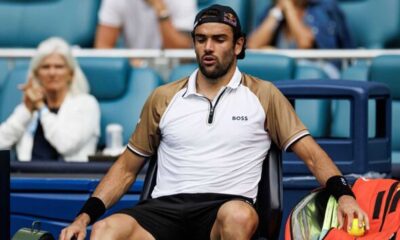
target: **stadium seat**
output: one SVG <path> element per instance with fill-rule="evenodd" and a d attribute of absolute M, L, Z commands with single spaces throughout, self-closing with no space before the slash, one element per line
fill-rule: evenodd
<path fill-rule="evenodd" d="M 380 82 L 386 84 L 389 88 L 391 92 L 392 102 L 392 163 L 400 164 L 400 103 L 400 80 L 399 82 L 400 74 L 400 55 L 388 55 L 386 56 L 380 56 L 373 59 L 371 65 L 369 73 L 369 81 Z"/>
<path fill-rule="evenodd" d="M 282 55 L 267 54 L 263 54 L 252 52 L 247 52 L 246 57 L 242 60 L 238 60 L 238 65 L 239 69 L 244 72 L 262 79 L 270 81 L 275 81 L 285 79 L 293 79 L 296 69 L 296 64 L 295 60 L 289 57 Z"/>
<path fill-rule="evenodd" d="M 369 0 L 338 0 L 339 4 L 344 12 L 348 26 L 357 46 L 355 47 L 372 48 L 385 48 L 392 42 L 398 40 L 400 36 L 400 1 L 396 0 L 387 0 L 383 1 Z"/>
<path fill-rule="evenodd" d="M 99 0 L 33 0 L 29 1 L 23 0 L 5 0 L 0 2 L 0 47 L 35 47 L 42 41 L 52 36 L 58 36 L 63 38 L 72 45 L 78 45 L 82 47 L 89 47 L 93 46 L 94 35 L 97 22 L 97 14 L 100 2 Z"/>
<path fill-rule="evenodd" d="M 198 5 L 198 9 L 202 9 L 209 6 L 213 4 L 227 5 L 233 8 L 237 14 L 240 20 L 242 27 L 242 28 L 245 33 L 247 29 L 248 13 L 248 5 L 247 1 L 243 0 L 197 0 Z"/>
<path fill-rule="evenodd" d="M 8 72 L 8 66 L 7 59 L 0 59 L 0 92 L 5 80 L 5 78 Z"/>
<path fill-rule="evenodd" d="M 392 163 L 400 163 L 400 125 L 396 123 L 400 122 L 400 83 L 398 80 L 400 76 L 400 55 L 382 55 L 384 56 L 379 56 L 373 59 L 370 66 L 364 65 L 357 65 L 344 71 L 342 75 L 345 80 L 375 81 L 384 83 L 388 85 L 391 91 L 392 97 Z M 334 106 L 333 109 L 331 130 L 331 134 L 336 137 L 348 137 L 349 133 L 349 103 L 342 102 Z M 376 120 L 375 116 L 375 102 L 370 102 L 369 127 L 369 137 L 375 137 L 375 124 Z"/>
<path fill-rule="evenodd" d="M 0 122 L 2 122 L 12 113 L 14 109 L 22 100 L 22 92 L 18 89 L 18 85 L 26 82 L 28 65 L 26 64 L 20 64 L 13 69 L 9 71 L 4 81 L 3 86 L 0 93 Z"/>
<path fill-rule="evenodd" d="M 264 239 L 275 240 L 279 238 L 280 224 L 282 219 L 283 205 L 282 159 L 281 152 L 273 143 L 269 152 L 263 164 L 262 171 L 262 176 L 258 186 L 258 191 L 257 200 L 255 205 L 259 218 L 259 226 L 252 240 L 262 240 Z M 157 157 L 153 156 L 149 161 L 149 165 L 146 174 L 140 198 L 142 200 L 150 199 L 152 191 L 156 183 L 157 165 Z"/>
<path fill-rule="evenodd" d="M 99 140 L 99 148 L 105 147 L 105 129 L 108 124 L 113 123 L 121 124 L 123 128 L 123 143 L 127 144 L 137 122 L 143 105 L 152 90 L 161 84 L 161 79 L 155 71 L 149 68 L 131 68 L 127 59 L 99 59 L 80 59 L 79 61 L 84 72 L 88 79 L 91 89 L 91 93 L 96 97 L 99 102 L 101 110 L 101 136 Z"/>
<path fill-rule="evenodd" d="M 0 59 L 0 98 L 1 100 L 2 88 L 6 78 L 6 76 L 8 72 L 7 60 L 5 59 Z"/>

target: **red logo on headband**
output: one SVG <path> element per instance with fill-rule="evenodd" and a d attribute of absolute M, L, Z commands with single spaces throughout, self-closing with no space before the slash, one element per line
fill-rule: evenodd
<path fill-rule="evenodd" d="M 235 28 L 237 25 L 237 23 L 235 15 L 234 15 L 231 13 L 224 13 L 224 21 L 234 26 Z"/>

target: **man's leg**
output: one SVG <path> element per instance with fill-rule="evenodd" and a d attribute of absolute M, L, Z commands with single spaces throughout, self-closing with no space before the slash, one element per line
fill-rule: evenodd
<path fill-rule="evenodd" d="M 139 224 L 135 219 L 128 215 L 124 214 L 114 214 L 100 221 L 96 222 L 93 226 L 90 238 L 92 240 L 107 240 L 111 239 L 116 240 L 154 240 L 155 238 L 141 226 Z"/>
<path fill-rule="evenodd" d="M 219 240 L 217 239 L 228 240 L 234 239 L 237 240 L 249 240 L 252 236 L 256 230 L 258 225 L 258 216 L 253 206 L 248 203 L 244 201 L 238 200 L 232 200 L 223 204 L 218 211 L 216 219 L 211 231 L 211 240 Z"/>

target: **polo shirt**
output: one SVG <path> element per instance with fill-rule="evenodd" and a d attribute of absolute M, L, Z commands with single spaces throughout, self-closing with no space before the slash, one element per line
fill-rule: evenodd
<path fill-rule="evenodd" d="M 129 149 L 137 154 L 147 157 L 157 153 L 158 165 L 156 185 L 152 193 L 152 198 L 181 193 L 217 193 L 241 195 L 255 200 L 262 169 L 262 164 L 268 152 L 272 140 L 283 149 L 287 149 L 293 142 L 309 133 L 296 114 L 288 101 L 272 83 L 241 73 L 237 67 L 234 74 L 227 86 L 223 87 L 212 101 L 196 92 L 196 83 L 197 69 L 189 77 L 157 88 L 148 99 L 143 109 L 140 119 L 128 145 Z"/>

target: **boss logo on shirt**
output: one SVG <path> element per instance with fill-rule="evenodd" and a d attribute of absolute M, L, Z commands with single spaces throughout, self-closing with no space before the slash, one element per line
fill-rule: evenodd
<path fill-rule="evenodd" d="M 235 121 L 248 121 L 248 117 L 246 116 L 232 116 L 232 120 Z"/>

